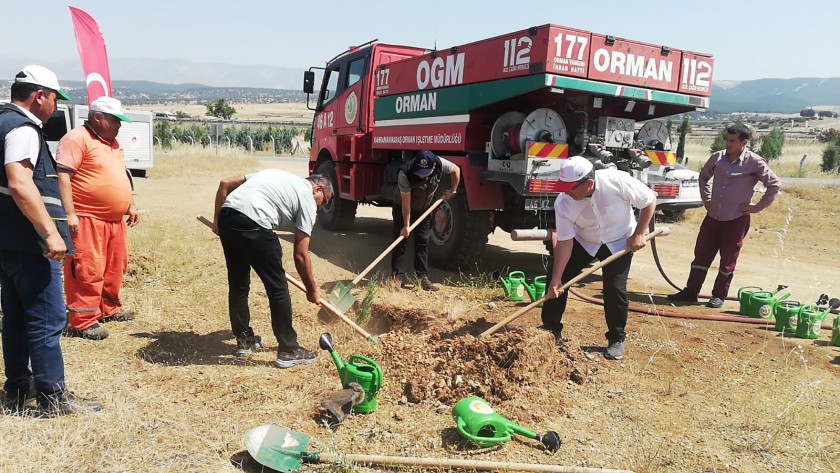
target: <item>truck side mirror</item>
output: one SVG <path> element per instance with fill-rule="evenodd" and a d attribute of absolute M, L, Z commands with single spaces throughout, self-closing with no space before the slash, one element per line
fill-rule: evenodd
<path fill-rule="evenodd" d="M 314 91 L 314 85 L 315 75 L 313 71 L 304 71 L 303 92 L 307 94 L 312 94 Z"/>

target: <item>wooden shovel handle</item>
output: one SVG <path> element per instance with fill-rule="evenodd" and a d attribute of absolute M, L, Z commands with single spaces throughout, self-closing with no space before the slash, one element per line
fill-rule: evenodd
<path fill-rule="evenodd" d="M 407 457 L 376 455 L 350 454 L 345 455 L 325 453 L 306 453 L 305 460 L 329 463 L 349 461 L 361 464 L 374 465 L 393 465 L 412 466 L 443 469 L 467 469 L 483 471 L 509 471 L 532 472 L 568 473 L 633 473 L 627 470 L 604 469 L 596 468 L 567 466 L 544 464 L 534 464 L 509 462 L 421 457 Z"/>
<path fill-rule="evenodd" d="M 547 293 L 543 297 L 529 304 L 487 330 L 481 333 L 479 337 L 491 335 L 512 321 L 536 307 L 550 298 Z M 599 262 L 562 285 L 561 289 L 565 290 L 579 281 L 629 252 L 626 248 Z M 646 235 L 644 240 L 648 241 L 658 236 L 664 236 L 670 234 L 670 229 L 666 227 L 661 227 Z"/>
<path fill-rule="evenodd" d="M 351 286 L 355 286 L 359 282 L 387 255 L 405 238 L 401 235 L 372 262 L 360 273 L 355 277 L 351 283 Z M 427 216 L 443 202 L 443 199 L 438 199 L 411 224 L 408 229 L 410 234 Z"/>
<path fill-rule="evenodd" d="M 358 333 L 363 336 L 366 340 L 374 342 L 377 340 L 372 335 L 367 332 L 323 298 L 319 298 L 320 305 L 338 317 L 354 329 Z M 286 272 L 287 280 L 293 285 L 305 293 L 306 289 L 303 283 Z"/>
<path fill-rule="evenodd" d="M 339 311 L 327 301 L 322 298 L 319 298 L 320 305 L 337 316 L 343 321 L 349 325 L 358 333 L 363 336 L 366 340 L 375 342 L 376 338 L 367 332 L 346 316 Z M 293 285 L 304 292 L 306 292 L 306 289 L 303 283 L 286 272 L 287 280 Z M 202 216 L 198 216 L 197 219 L 212 229 L 212 223 L 206 218 Z"/>

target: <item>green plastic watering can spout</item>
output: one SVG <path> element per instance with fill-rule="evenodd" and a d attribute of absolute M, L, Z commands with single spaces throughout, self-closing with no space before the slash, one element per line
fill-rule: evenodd
<path fill-rule="evenodd" d="M 522 435 L 529 438 L 539 440 L 540 436 L 536 433 L 521 426 L 508 419 L 504 418 L 509 430 L 517 434 Z"/>
<path fill-rule="evenodd" d="M 336 366 L 339 372 L 339 376 L 343 378 L 343 374 L 346 370 L 346 366 L 335 351 L 333 345 L 333 340 L 331 334 L 327 332 L 320 335 L 319 342 L 319 347 L 324 350 L 328 351 Z"/>
<path fill-rule="evenodd" d="M 527 281 L 523 281 L 522 284 L 524 287 L 527 293 L 532 301 L 534 301 L 539 297 L 536 297 L 536 285 L 532 283 L 530 285 Z"/>

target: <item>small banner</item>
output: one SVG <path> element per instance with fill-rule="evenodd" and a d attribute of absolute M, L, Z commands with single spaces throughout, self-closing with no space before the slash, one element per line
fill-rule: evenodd
<path fill-rule="evenodd" d="M 88 13 L 73 7 L 69 7 L 71 13 L 78 51 L 85 77 L 88 99 L 88 106 L 94 100 L 102 96 L 112 96 L 111 81 L 105 43 L 97 22 Z"/>

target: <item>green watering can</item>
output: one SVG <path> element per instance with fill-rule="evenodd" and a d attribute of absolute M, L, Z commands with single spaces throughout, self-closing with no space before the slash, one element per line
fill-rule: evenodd
<path fill-rule="evenodd" d="M 488 447 L 503 443 L 511 439 L 512 434 L 519 434 L 540 441 L 550 452 L 556 452 L 560 446 L 560 438 L 556 432 L 551 431 L 541 435 L 531 431 L 499 415 L 488 405 L 486 401 L 478 397 L 469 397 L 461 400 L 453 407 L 452 415 L 460 435 L 480 447 Z"/>
<path fill-rule="evenodd" d="M 541 298 L 545 295 L 546 287 L 547 276 L 542 275 L 534 278 L 532 284 L 528 284 L 527 282 L 523 282 L 525 289 L 528 294 L 531 301 L 534 302 Z M 537 306 L 542 307 L 542 303 Z"/>
<path fill-rule="evenodd" d="M 831 346 L 840 347 L 840 314 L 834 320 L 831 339 L 829 343 Z"/>
<path fill-rule="evenodd" d="M 796 336 L 805 339 L 818 339 L 822 322 L 831 310 L 830 307 L 821 312 L 815 304 L 810 304 L 802 307 L 799 312 L 798 321 L 796 329 Z"/>
<path fill-rule="evenodd" d="M 740 312 L 749 317 L 756 318 L 769 319 L 773 314 L 773 307 L 780 301 L 787 299 L 790 295 L 789 292 L 778 298 L 775 296 L 782 290 L 789 286 L 779 285 L 776 291 L 764 291 L 759 288 L 753 287 L 748 287 L 739 289 L 738 295 L 740 306 Z M 757 292 L 751 289 L 759 289 Z"/>
<path fill-rule="evenodd" d="M 779 332 L 790 334 L 795 334 L 797 329 L 799 313 L 803 306 L 800 302 L 792 300 L 786 300 L 778 303 L 774 306 L 773 311 L 775 322 L 774 329 Z"/>
<path fill-rule="evenodd" d="M 319 339 L 319 347 L 329 352 L 338 370 L 342 385 L 346 388 L 352 383 L 358 383 L 363 389 L 365 393 L 364 401 L 353 406 L 353 412 L 362 413 L 371 413 L 377 408 L 377 393 L 383 385 L 383 375 L 381 367 L 371 359 L 360 355 L 352 355 L 345 364 L 333 349 L 331 333 L 323 333 Z"/>
<path fill-rule="evenodd" d="M 509 299 L 509 300 L 518 302 L 524 300 L 526 295 L 525 282 L 525 274 L 521 271 L 513 271 L 509 273 L 508 278 L 500 277 L 500 280 L 505 290 L 506 295 Z"/>

